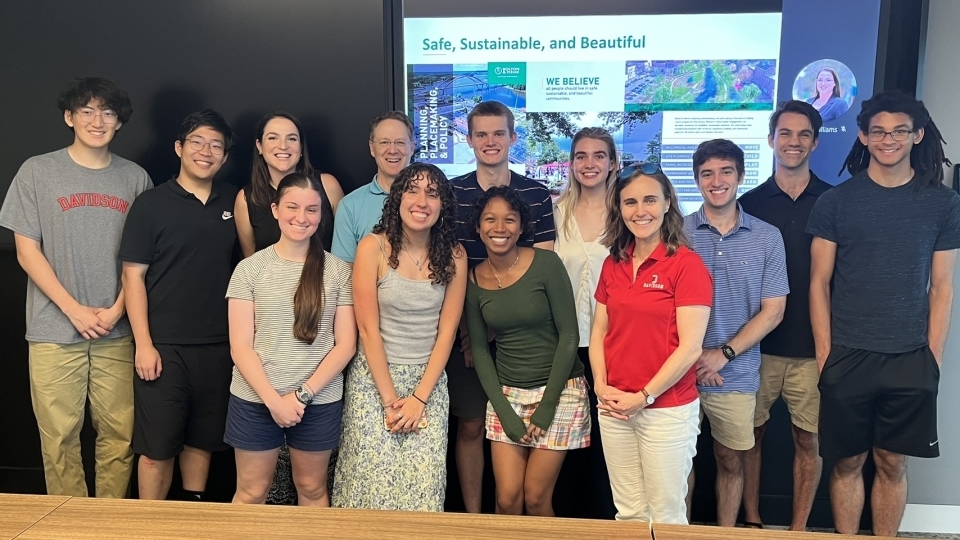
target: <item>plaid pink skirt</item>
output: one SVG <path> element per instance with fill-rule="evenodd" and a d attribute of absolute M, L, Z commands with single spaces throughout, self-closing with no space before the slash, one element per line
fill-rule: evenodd
<path fill-rule="evenodd" d="M 486 438 L 493 441 L 540 449 L 561 450 L 570 450 L 590 446 L 591 421 L 585 377 L 576 377 L 568 380 L 560 396 L 553 419 L 546 433 L 527 444 L 520 444 L 510 439 L 503 430 L 501 423 L 492 406 L 488 400 L 485 420 Z M 528 425 L 531 417 L 542 399 L 545 387 L 527 389 L 503 386 L 503 393 L 520 418 Z"/>

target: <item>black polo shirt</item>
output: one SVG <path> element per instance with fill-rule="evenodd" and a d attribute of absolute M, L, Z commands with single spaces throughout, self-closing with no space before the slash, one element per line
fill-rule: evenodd
<path fill-rule="evenodd" d="M 540 242 L 555 241 L 556 234 L 553 216 L 552 198 L 549 190 L 539 182 L 521 175 L 511 170 L 511 178 L 509 187 L 515 190 L 530 209 L 531 232 L 521 235 L 518 245 L 528 247 Z M 476 224 L 471 222 L 474 202 L 482 196 L 485 192 L 479 184 L 476 170 L 451 180 L 458 205 L 457 210 L 457 231 L 458 239 L 464 247 L 468 256 L 468 266 L 472 268 L 488 257 L 485 246 L 476 236 Z"/>
<path fill-rule="evenodd" d="M 149 324 L 152 340 L 161 344 L 203 344 L 228 341 L 227 303 L 225 295 L 234 265 L 234 247 L 237 239 L 233 211 L 238 188 L 215 180 L 206 205 L 173 179 L 138 196 L 129 209 L 119 251 L 119 260 L 149 265 L 145 278 L 148 301 Z"/>
<path fill-rule="evenodd" d="M 778 356 L 814 358 L 815 350 L 809 311 L 809 293 L 811 258 L 810 250 L 813 236 L 805 231 L 810 214 L 818 197 L 833 186 L 821 180 L 811 170 L 811 178 L 806 188 L 795 201 L 778 186 L 773 176 L 763 183 L 740 197 L 739 202 L 745 212 L 778 228 L 783 238 L 785 248 L 788 279 L 790 289 L 782 322 L 761 341 L 761 352 Z"/>

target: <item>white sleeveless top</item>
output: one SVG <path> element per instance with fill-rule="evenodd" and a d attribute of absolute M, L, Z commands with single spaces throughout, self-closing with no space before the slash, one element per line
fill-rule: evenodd
<path fill-rule="evenodd" d="M 609 256 L 609 250 L 598 241 L 584 242 L 578 225 L 573 217 L 571 236 L 566 236 L 563 225 L 563 210 L 557 205 L 554 210 L 556 228 L 556 238 L 554 249 L 561 259 L 570 279 L 573 288 L 580 336 L 579 347 L 588 347 L 596 304 L 594 297 L 604 260 Z"/>

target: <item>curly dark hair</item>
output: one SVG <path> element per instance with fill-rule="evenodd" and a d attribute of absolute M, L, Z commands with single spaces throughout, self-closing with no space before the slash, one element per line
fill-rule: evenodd
<path fill-rule="evenodd" d="M 862 102 L 861 111 L 857 117 L 857 124 L 862 135 L 868 133 L 872 118 L 882 112 L 906 114 L 912 119 L 914 130 L 924 129 L 925 134 L 923 139 L 912 147 L 910 155 L 910 163 L 916 174 L 909 182 L 917 191 L 923 187 L 943 188 L 944 173 L 943 166 L 951 167 L 952 163 L 945 155 L 943 147 L 945 142 L 940 131 L 933 121 L 923 102 L 902 91 L 893 90 L 880 93 Z M 842 174 L 845 168 L 852 176 L 868 168 L 871 158 L 867 147 L 858 137 L 838 174 Z"/>
<path fill-rule="evenodd" d="M 447 285 L 456 273 L 454 257 L 454 251 L 459 249 L 455 223 L 457 203 L 452 186 L 443 172 L 433 164 L 415 163 L 404 168 L 394 181 L 384 205 L 380 221 L 371 231 L 376 234 L 384 234 L 392 247 L 387 263 L 395 270 L 399 264 L 398 256 L 403 246 L 404 234 L 403 226 L 400 216 L 400 205 L 403 194 L 409 190 L 412 182 L 422 178 L 427 178 L 429 187 L 436 190 L 440 198 L 441 204 L 440 219 L 431 227 L 428 248 L 428 268 L 430 272 L 428 276 L 434 283 Z"/>
<path fill-rule="evenodd" d="M 476 239 L 480 239 L 479 230 L 480 221 L 484 210 L 490 201 L 496 198 L 501 198 L 515 211 L 519 214 L 521 228 L 520 237 L 521 239 L 527 236 L 532 235 L 533 229 L 529 207 L 516 190 L 507 186 L 494 186 L 489 189 L 474 202 L 471 213 L 471 223 L 473 226 L 473 234 Z"/>
<path fill-rule="evenodd" d="M 102 108 L 111 109 L 117 113 L 118 121 L 123 124 L 128 122 L 133 112 L 132 105 L 127 93 L 121 89 L 112 80 L 96 77 L 75 79 L 72 84 L 61 93 L 57 102 L 58 108 L 62 111 L 76 111 L 85 106 L 93 99 L 100 100 Z"/>

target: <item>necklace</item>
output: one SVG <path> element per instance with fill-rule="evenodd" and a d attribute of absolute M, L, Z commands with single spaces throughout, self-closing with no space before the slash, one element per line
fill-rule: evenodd
<path fill-rule="evenodd" d="M 423 276 L 422 265 L 422 260 L 426 254 L 426 250 L 419 258 L 414 259 L 408 250 L 405 249 L 403 250 L 411 261 L 417 268 L 420 275 Z"/>
<path fill-rule="evenodd" d="M 495 268 L 492 263 L 488 257 L 487 261 L 497 281 L 498 285 L 498 289 L 502 289 L 503 287 L 501 279 L 498 275 Z M 511 270 L 515 267 L 519 260 L 520 254 L 518 249 L 518 255 L 514 262 L 510 267 L 505 273 L 505 278 Z"/>

